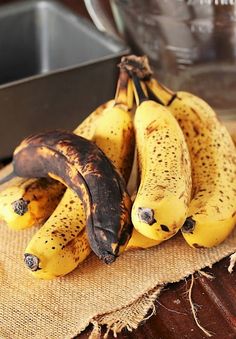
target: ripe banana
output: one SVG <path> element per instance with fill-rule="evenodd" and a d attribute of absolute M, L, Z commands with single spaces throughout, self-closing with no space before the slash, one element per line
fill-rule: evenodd
<path fill-rule="evenodd" d="M 184 133 L 190 152 L 192 167 L 193 188 L 192 197 L 187 218 L 182 228 L 182 234 L 189 245 L 193 247 L 210 247 L 218 245 L 226 239 L 235 226 L 236 222 L 236 154 L 235 147 L 228 131 L 218 120 L 216 114 L 210 106 L 204 101 L 198 97 L 186 92 L 180 92 L 174 93 L 167 89 L 154 79 L 150 79 L 147 83 L 152 92 L 164 103 L 177 119 Z"/>
<path fill-rule="evenodd" d="M 54 212 L 43 226 L 34 235 L 28 244 L 25 250 L 24 259 L 27 268 L 30 269 L 34 277 L 41 279 L 52 279 L 61 276 L 63 276 L 73 270 L 89 255 L 91 251 L 85 230 L 86 217 L 84 211 L 83 203 L 72 190 L 67 189 L 67 190 Z"/>
<path fill-rule="evenodd" d="M 136 137 L 136 142 L 141 180 L 139 188 L 132 209 L 132 222 L 137 231 L 147 237 L 155 240 L 161 242 L 173 236 L 180 228 L 183 224 L 186 218 L 191 194 L 191 172 L 190 159 L 183 133 L 176 120 L 167 108 L 151 100 L 148 100 L 143 92 L 137 77 L 134 76 L 134 83 L 136 94 L 138 98 L 138 106 L 135 113 L 134 121 Z"/>
<path fill-rule="evenodd" d="M 34 135 L 23 140 L 19 146 L 15 149 L 13 156 L 13 165 L 14 173 L 21 177 L 45 177 L 49 176 L 60 181 L 73 190 L 81 199 L 85 208 L 87 232 L 90 245 L 92 249 L 98 257 L 106 263 L 112 263 L 125 247 L 132 233 L 132 226 L 130 220 L 131 201 L 126 189 L 124 180 L 118 173 L 110 161 L 105 155 L 94 143 L 72 133 L 55 130 L 48 132 Z M 62 239 L 62 246 L 67 241 Z"/>
<path fill-rule="evenodd" d="M 50 179 L 30 179 L 28 180 L 20 178 L 14 178 L 7 183 L 7 187 L 0 192 L 0 219 L 6 222 L 9 227 L 16 230 L 20 230 L 44 223 L 52 213 L 58 204 L 65 190 L 65 186 L 57 181 Z M 111 100 L 100 106 L 93 112 L 75 129 L 74 133 L 82 136 L 88 139 L 91 139 L 94 133 L 96 121 L 101 115 L 106 107 L 110 107 L 114 105 L 114 100 Z"/>
<path fill-rule="evenodd" d="M 82 202 L 72 190 L 68 189 L 52 215 L 36 234 L 32 238 L 25 251 L 25 263 L 35 277 L 43 279 L 49 279 L 67 274 L 77 267 L 77 265 L 87 257 L 90 252 L 86 233 L 83 230 L 86 223 L 86 219 Z M 86 133 L 89 138 L 95 140 L 96 144 L 102 149 L 125 178 L 129 177 L 132 158 L 134 139 L 134 135 L 132 123 L 132 116 L 128 111 L 132 106 L 132 98 L 133 96 L 131 84 L 127 75 L 121 73 L 118 83 L 116 97 L 110 105 L 103 110 L 96 121 L 87 119 L 86 129 Z M 67 240 L 62 248 L 61 235 Z M 53 251 L 50 248 L 55 247 Z M 80 133 L 84 131 L 80 129 Z M 91 133 L 87 133 L 90 129 Z"/>
<path fill-rule="evenodd" d="M 115 98 L 115 106 L 106 108 L 97 123 L 94 133 L 93 140 L 103 151 L 106 155 L 113 163 L 116 168 L 124 178 L 127 183 L 128 181 L 132 167 L 134 152 L 134 136 L 133 119 L 131 110 L 133 106 L 133 94 L 132 83 L 126 71 L 120 70 L 120 74 L 117 86 L 117 90 Z"/>

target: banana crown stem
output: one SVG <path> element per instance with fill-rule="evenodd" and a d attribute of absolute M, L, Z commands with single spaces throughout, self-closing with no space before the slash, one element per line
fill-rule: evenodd
<path fill-rule="evenodd" d="M 142 88 L 140 79 L 134 74 L 132 74 L 132 79 L 134 90 L 136 103 L 138 106 L 144 101 L 150 100 L 144 92 L 143 88 Z"/>
<path fill-rule="evenodd" d="M 155 98 L 154 100 L 159 103 L 165 106 L 169 106 L 176 97 L 176 93 L 174 92 L 173 92 L 166 87 L 164 86 L 154 78 L 151 78 L 151 79 L 145 82 L 148 88 L 148 89 L 154 97 Z"/>
<path fill-rule="evenodd" d="M 124 69 L 120 69 L 120 73 L 118 81 L 117 86 L 115 97 L 115 105 L 123 105 L 131 109 L 133 105 L 133 97 L 132 84 L 128 74 L 126 70 Z"/>

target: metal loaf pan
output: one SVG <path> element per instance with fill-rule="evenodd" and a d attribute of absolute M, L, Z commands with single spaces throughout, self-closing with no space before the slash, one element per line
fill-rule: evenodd
<path fill-rule="evenodd" d="M 128 48 L 121 42 L 99 32 L 91 23 L 70 11 L 60 4 L 54 1 L 34 1 L 30 0 L 0 7 L 0 143 L 0 158 L 9 157 L 15 147 L 25 136 L 39 131 L 60 128 L 72 130 L 90 112 L 100 104 L 113 97 L 117 78 L 117 65 L 121 56 L 129 52 Z"/>

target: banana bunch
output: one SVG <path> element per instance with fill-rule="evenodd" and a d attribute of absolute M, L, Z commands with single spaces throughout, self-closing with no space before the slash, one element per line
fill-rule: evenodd
<path fill-rule="evenodd" d="M 122 62 L 129 71 L 132 72 L 145 82 L 152 96 L 158 102 L 168 109 L 178 122 L 184 134 L 188 147 L 191 159 L 192 169 L 192 194 L 187 217 L 181 229 L 182 235 L 189 245 L 196 248 L 216 246 L 225 240 L 232 231 L 236 223 L 236 153 L 234 144 L 228 131 L 219 121 L 216 114 L 210 106 L 202 99 L 190 93 L 178 91 L 176 94 L 164 86 L 152 77 L 152 73 L 146 57 L 140 57 L 131 56 L 123 58 Z"/>
<path fill-rule="evenodd" d="M 97 149 L 91 150 L 85 147 L 81 140 L 78 141 L 78 147 L 73 149 L 76 158 L 81 148 L 87 154 L 91 154 L 90 159 L 84 159 L 85 163 L 81 165 L 82 155 L 76 165 L 81 166 L 78 172 L 84 177 L 88 175 L 89 180 L 85 180 L 86 185 L 80 181 L 80 192 L 75 193 L 75 187 L 68 181 L 76 170 L 72 166 L 68 171 L 67 181 L 61 176 L 65 171 L 65 165 L 60 173 L 55 174 L 52 169 L 48 169 L 48 175 L 57 179 L 69 187 L 73 186 L 74 191 L 68 188 L 62 199 L 52 215 L 33 237 L 25 250 L 25 263 L 35 277 L 48 279 L 67 274 L 89 255 L 92 248 L 96 254 L 106 262 L 113 261 L 124 249 L 131 234 L 130 212 L 131 204 L 123 182 L 120 178 L 120 174 L 128 181 L 132 165 L 134 145 L 134 135 L 131 109 L 133 105 L 133 96 L 132 85 L 126 72 L 121 71 L 119 77 L 115 99 L 100 107 L 87 118 L 74 132 L 94 141 L 108 156 L 119 173 L 114 173 L 114 168 L 109 172 L 109 162 L 105 162 L 104 155 L 100 156 L 104 162 L 100 164 L 100 173 L 94 166 L 99 164 Z M 62 168 L 61 159 L 55 166 L 58 155 L 59 149 L 55 149 L 60 141 L 66 139 L 71 140 L 72 136 L 59 134 L 54 131 L 51 135 L 40 135 L 30 139 L 24 140 L 14 153 L 14 171 L 22 176 L 31 177 L 44 176 L 47 164 Z M 60 151 L 64 157 L 68 153 L 68 160 L 72 159 L 72 145 L 60 147 Z M 26 162 L 32 163 L 32 154 L 36 156 L 33 168 L 24 166 Z M 43 168 L 39 169 L 36 165 L 37 160 Z M 91 142 L 88 147 L 96 147 Z M 90 179 L 92 187 L 87 187 Z M 84 229 L 87 222 L 87 233 Z M 43 154 L 37 154 L 37 150 Z M 92 188 L 98 191 L 92 192 Z M 107 230 L 104 222 L 107 222 Z M 28 156 L 31 160 L 27 161 Z M 99 213 L 103 213 L 102 217 Z"/>
<path fill-rule="evenodd" d="M 153 76 L 146 57 L 129 56 L 121 58 L 120 71 L 115 98 L 100 106 L 83 121 L 72 133 L 55 130 L 50 132 L 37 134 L 23 140 L 13 154 L 13 171 L 16 177 L 9 181 L 7 187 L 0 190 L 0 216 L 12 229 L 19 230 L 36 225 L 43 224 L 34 235 L 25 249 L 24 262 L 34 277 L 42 279 L 50 279 L 67 274 L 73 270 L 93 251 L 104 263 L 111 263 L 125 250 L 140 248 L 144 249 L 155 246 L 172 237 L 180 230 L 187 243 L 193 247 L 209 247 L 214 246 L 225 240 L 235 226 L 236 220 L 236 157 L 235 148 L 227 130 L 219 122 L 214 111 L 202 99 L 185 92 L 174 93 L 158 82 Z M 128 194 L 127 186 L 132 189 Z"/>
<path fill-rule="evenodd" d="M 33 237 L 29 243 L 25 251 L 25 262 L 27 266 L 32 272 L 33 275 L 39 278 L 48 279 L 67 274 L 75 268 L 87 257 L 91 250 L 87 238 L 87 234 L 84 230 L 86 223 L 86 216 L 84 210 L 82 199 L 78 198 L 77 194 L 68 188 L 61 201 L 51 216 Z M 89 116 L 76 131 L 80 135 L 87 136 L 87 139 L 94 140 L 96 144 L 100 147 L 113 163 L 119 172 L 123 174 L 124 178 L 128 178 L 131 170 L 134 144 L 134 134 L 132 122 L 132 114 L 130 110 L 133 104 L 133 96 L 131 83 L 126 74 L 122 72 L 118 81 L 117 90 L 115 100 L 104 106 L 103 110 L 96 111 Z M 104 197 L 99 195 L 101 201 L 96 204 L 101 207 Z M 106 173 L 101 173 L 101 177 L 106 182 Z M 106 236 L 108 240 L 111 239 L 112 232 Z M 126 219 L 125 210 L 122 208 L 124 219 Z M 101 195 L 107 194 L 105 190 Z M 110 220 L 109 215 L 106 221 Z M 110 198 L 114 201 L 114 196 Z"/>

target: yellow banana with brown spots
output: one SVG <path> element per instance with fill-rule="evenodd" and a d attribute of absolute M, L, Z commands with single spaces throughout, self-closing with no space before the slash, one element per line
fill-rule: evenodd
<path fill-rule="evenodd" d="M 133 116 L 132 110 L 133 106 L 133 96 L 132 81 L 130 80 L 128 75 L 125 71 L 121 70 L 117 86 L 117 90 L 115 98 L 115 105 L 106 108 L 97 122 L 94 133 L 93 140 L 104 152 L 124 178 L 127 183 L 128 181 L 133 163 L 134 147 L 134 139 Z"/>
<path fill-rule="evenodd" d="M 26 266 L 30 269 L 33 276 L 40 279 L 52 279 L 61 276 L 63 276 L 73 270 L 89 255 L 91 251 L 85 230 L 85 222 L 86 218 L 82 201 L 78 197 L 76 193 L 69 189 L 67 189 L 62 199 L 53 213 L 47 221 L 34 235 L 28 244 L 25 250 L 24 259 Z"/>
<path fill-rule="evenodd" d="M 173 236 L 182 226 L 187 216 L 191 193 L 191 170 L 189 152 L 181 129 L 176 120 L 167 108 L 147 98 L 143 92 L 138 78 L 134 76 L 134 83 L 138 100 L 138 106 L 136 110 L 134 122 L 139 166 L 141 181 L 132 209 L 132 222 L 137 231 L 149 238 L 155 240 L 159 243 Z"/>

